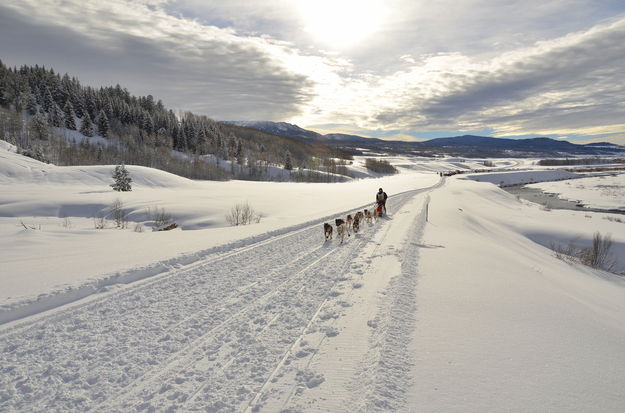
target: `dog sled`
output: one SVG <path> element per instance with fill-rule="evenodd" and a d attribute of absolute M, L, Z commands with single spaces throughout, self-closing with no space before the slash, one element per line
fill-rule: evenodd
<path fill-rule="evenodd" d="M 378 217 L 382 217 L 384 214 L 384 204 L 382 203 L 377 203 L 374 210 L 376 216 Z"/>

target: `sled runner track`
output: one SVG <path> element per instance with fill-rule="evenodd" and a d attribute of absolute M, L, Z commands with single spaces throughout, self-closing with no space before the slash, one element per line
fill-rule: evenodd
<path fill-rule="evenodd" d="M 325 299 L 318 307 L 316 311 L 306 326 L 298 337 L 283 355 L 279 362 L 258 391 L 245 408 L 246 413 L 254 411 L 254 407 L 258 407 L 258 403 L 263 396 L 269 384 L 284 366 L 287 360 L 293 353 L 299 343 L 303 340 L 311 326 L 315 322 L 323 308 L 327 305 L 328 299 Z M 405 203 L 407 198 L 411 198 L 417 194 L 424 191 L 412 191 L 403 194 L 396 207 L 398 210 Z M 285 400 L 282 404 L 281 411 L 288 411 L 287 407 L 297 388 L 296 384 L 292 384 L 292 388 Z M 305 368 L 308 368 L 315 356 L 315 350 L 313 350 L 312 355 L 305 364 Z M 320 347 L 328 336 L 323 336 L 317 344 L 316 349 Z M 381 245 L 377 244 L 374 248 L 372 254 L 375 256 Z M 352 295 L 354 290 L 352 290 L 346 295 L 347 300 Z M 347 262 L 341 273 L 346 273 L 346 268 L 350 262 Z M 388 233 L 390 226 L 386 225 L 384 229 L 385 233 Z M 366 272 L 366 270 L 357 278 L 361 280 Z M 359 247 L 355 252 L 358 253 L 360 249 Z"/>
<path fill-rule="evenodd" d="M 0 411 L 41 411 L 52 410 L 93 411 L 164 410 L 168 408 L 190 410 L 241 410 L 262 393 L 262 388 L 279 370 L 280 362 L 315 318 L 330 293 L 340 280 L 339 275 L 373 234 L 374 225 L 340 245 L 335 241 L 324 243 L 319 221 L 219 255 L 212 254 L 180 268 L 173 268 L 163 274 L 52 313 L 25 320 L 0 332 L 0 364 L 4 371 L 0 378 Z M 421 189 L 392 196 L 394 207 L 399 207 Z"/>
<path fill-rule="evenodd" d="M 95 305 L 97 301 L 106 300 L 112 295 L 118 296 L 131 294 L 138 289 L 148 288 L 155 283 L 166 282 L 167 278 L 178 276 L 180 271 L 188 271 L 200 266 L 211 264 L 217 264 L 220 260 L 225 260 L 257 247 L 286 238 L 294 236 L 309 229 L 314 227 L 319 224 L 312 224 L 310 225 L 293 231 L 278 235 L 240 247 L 225 253 L 213 253 L 205 257 L 200 258 L 195 261 L 185 265 L 168 266 L 169 268 L 162 273 L 152 277 L 132 283 L 122 291 L 114 291 L 111 293 L 103 293 L 101 297 L 95 298 L 79 304 L 70 304 L 66 305 L 67 309 L 55 311 L 51 314 L 38 317 L 34 320 L 25 319 L 18 321 L 13 325 L 3 331 L 0 323 L 0 337 L 14 333 L 22 328 L 26 328 L 33 323 L 39 322 L 45 319 L 52 319 L 65 316 L 74 312 L 81 308 L 88 306 Z"/>
<path fill-rule="evenodd" d="M 196 361 L 191 357 L 206 341 L 210 341 L 215 332 L 227 325 L 230 322 L 250 312 L 254 303 L 264 300 L 276 294 L 278 289 L 286 284 L 296 282 L 296 277 L 311 266 L 333 253 L 330 249 L 329 251 L 314 261 L 298 273 L 284 281 L 273 290 L 260 297 L 256 298 L 253 302 L 249 303 L 243 308 L 231 315 L 220 324 L 209 330 L 186 347 L 170 357 L 164 364 L 164 367 L 150 375 L 151 371 L 138 378 L 132 383 L 127 386 L 121 397 L 116 398 L 113 402 L 119 402 L 124 400 L 132 394 L 132 392 L 143 386 L 138 386 L 137 383 L 148 383 L 153 382 L 174 369 L 184 370 Z M 181 354 L 185 358 L 184 364 L 180 364 Z M 277 314 L 267 325 L 269 325 L 281 314 Z M 258 282 L 254 282 L 249 285 L 244 287 L 245 290 Z M 106 406 L 102 406 L 97 408 L 102 411 L 106 410 Z M 227 299 L 241 290 L 231 293 Z M 195 313 L 187 319 L 195 318 Z"/>
<path fill-rule="evenodd" d="M 189 354 L 184 356 L 184 361 L 176 363 L 167 373 L 167 379 L 160 373 L 155 378 L 165 382 L 175 380 L 175 376 L 191 376 L 196 379 L 188 381 L 198 383 L 194 385 L 190 385 L 184 390 L 185 396 L 175 407 L 186 410 L 187 405 L 194 402 L 202 390 L 213 384 L 215 380 L 223 380 L 226 369 L 230 368 L 237 358 L 250 356 L 244 353 L 248 350 L 245 346 L 241 346 L 226 355 L 223 364 L 215 363 L 209 363 L 203 353 L 205 348 L 213 342 L 219 341 L 217 331 L 212 331 L 206 336 L 206 340 L 195 344 Z M 305 275 L 306 271 L 331 255 L 337 254 L 338 250 L 332 249 L 315 260 L 296 274 L 267 294 L 250 303 L 238 313 L 234 315 L 227 322 L 233 322 L 246 316 L 251 312 L 259 308 L 258 303 L 265 303 L 279 294 L 290 294 L 293 287 L 298 288 L 296 284 Z M 283 305 L 263 327 L 259 326 L 259 330 L 251 335 L 248 345 L 253 345 L 252 343 L 280 318 L 291 311 L 291 302 L 287 305 Z M 141 399 L 151 398 L 155 396 L 143 393 L 139 394 Z M 190 373 L 197 363 L 201 365 L 194 374 Z M 238 379 L 241 384 L 245 384 L 245 378 L 239 376 Z M 365 239 L 361 239 L 355 247 L 356 251 Z M 123 405 L 124 408 L 130 408 L 132 405 Z M 277 308 L 282 300 L 277 300 Z M 222 343 L 218 343 L 222 347 L 227 347 Z M 219 327 L 227 327 L 225 323 Z M 344 263 L 348 260 L 339 259 Z M 229 327 L 236 329 L 236 325 Z M 314 269 L 311 275 L 318 270 Z M 298 291 L 305 287 L 303 285 Z M 206 364 L 210 364 L 210 368 Z"/>
<path fill-rule="evenodd" d="M 265 386 L 273 377 L 280 368 L 296 344 L 308 328 L 315 320 L 319 312 L 328 298 L 324 297 L 322 304 L 317 306 L 315 313 L 308 321 L 307 327 L 302 331 L 300 327 L 297 333 L 297 339 L 290 338 L 288 342 L 294 342 L 289 347 L 285 353 L 279 354 L 280 358 L 275 360 L 278 362 L 277 367 L 274 366 L 268 377 L 264 379 L 264 383 L 261 388 Z M 186 399 L 175 407 L 186 410 L 188 405 L 194 403 L 198 397 L 205 388 L 213 383 L 211 377 L 203 376 L 198 387 L 191 391 Z M 350 252 L 348 256 L 337 260 L 341 263 L 340 268 L 335 268 L 334 273 L 342 274 L 351 261 L 351 256 L 357 253 L 361 248 L 361 244 L 368 241 L 368 237 L 363 237 L 358 244 Z M 224 365 L 222 369 L 220 369 L 216 372 L 218 375 L 223 373 L 224 370 L 230 366 L 243 350 L 239 349 Z M 264 326 L 254 338 L 264 333 L 281 314 L 279 313 L 273 317 L 271 321 Z M 337 282 L 336 280 L 332 280 L 332 285 L 325 290 L 329 293 L 333 289 Z M 256 400 L 262 396 L 262 390 L 258 390 L 257 395 L 253 400 Z M 286 306 L 283 311 L 287 312 L 291 311 L 291 307 Z"/>
<path fill-rule="evenodd" d="M 393 331 L 409 331 L 415 324 L 416 298 L 414 292 L 417 278 L 415 274 L 418 263 L 418 243 L 421 238 L 426 216 L 425 207 L 429 202 L 429 195 L 424 201 L 419 213 L 415 217 L 400 258 L 402 276 L 393 278 L 388 290 L 384 295 L 386 303 L 383 308 L 379 309 L 375 320 L 377 337 L 366 357 L 369 375 L 358 368 L 358 373 L 354 372 L 349 384 L 355 390 L 344 403 L 350 410 L 363 411 L 401 411 L 409 378 L 407 372 L 411 365 L 412 360 L 408 354 L 407 349 L 409 338 Z M 308 404 L 291 404 L 292 399 L 298 393 L 298 384 L 292 381 L 287 388 L 280 387 L 284 399 L 276 399 L 270 407 L 278 411 L 298 411 Z M 308 371 L 328 337 L 323 335 L 314 345 L 308 358 L 303 359 L 304 364 L 290 366 L 300 371 Z M 272 378 L 270 377 L 247 408 L 246 413 L 263 406 L 262 402 L 258 404 L 266 391 L 269 398 L 272 390 L 268 385 Z M 366 266 L 352 281 L 358 283 L 364 280 L 370 272 L 372 261 L 365 258 Z M 378 256 L 382 243 L 376 243 L 374 249 L 367 253 L 367 257 Z M 350 302 L 356 290 L 352 289 L 343 293 L 343 301 Z M 324 321 L 324 325 L 330 328 L 336 324 L 337 318 Z M 304 331 L 297 341 L 307 340 L 309 350 L 311 344 Z M 386 226 L 380 239 L 385 239 L 392 227 Z M 363 374 L 367 374 L 370 385 L 366 386 L 362 380 Z M 327 406 L 317 406 L 318 411 L 330 411 Z M 274 377 L 283 366 L 278 366 L 272 374 Z M 325 301 L 315 315 L 316 318 L 326 303 Z M 389 331 L 392 333 L 379 335 L 381 331 Z M 296 341 L 289 351 L 298 347 Z M 334 404 L 334 410 L 340 410 Z"/>
<path fill-rule="evenodd" d="M 288 407 L 297 389 L 297 386 L 293 384 L 290 391 L 281 406 L 281 411 L 288 411 Z M 312 352 L 312 355 L 304 365 L 305 369 L 308 369 L 315 358 L 317 351 L 323 344 L 326 340 L 328 336 L 323 336 L 316 346 L 316 350 Z M 368 260 L 365 268 L 358 275 L 354 282 L 362 282 L 369 271 L 373 261 Z M 382 245 L 381 243 L 376 243 L 376 244 L 369 256 L 377 256 Z M 352 289 L 346 293 L 345 300 L 349 302 L 351 297 L 356 291 Z M 385 239 L 391 228 L 388 224 L 384 229 L 384 235 L 381 237 Z M 422 220 L 423 211 L 422 210 L 418 215 L 415 221 Z M 410 238 L 416 238 L 420 237 L 420 230 L 418 234 L 413 234 Z M 335 319 L 330 322 L 330 325 L 335 324 L 336 320 Z M 414 256 L 413 259 L 416 260 L 416 255 L 413 250 L 412 252 Z M 303 335 L 297 339 L 300 340 L 305 336 Z M 411 197 L 417 195 L 411 193 Z M 429 200 L 429 196 L 426 201 L 426 204 Z M 260 397 L 260 393 L 257 398 L 257 401 Z M 249 407 L 247 411 L 251 409 Z"/>
<path fill-rule="evenodd" d="M 262 397 L 269 383 L 272 381 L 279 371 L 284 365 L 287 359 L 293 352 L 293 351 L 303 339 L 314 322 L 315 322 L 324 306 L 327 304 L 328 300 L 326 298 L 321 304 L 302 332 L 293 343 L 284 355 L 280 362 L 275 368 L 246 408 L 246 413 L 252 411 Z M 294 384 L 282 406 L 281 410 L 285 410 L 296 390 L 296 386 Z M 313 354 L 305 365 L 307 369 L 314 358 L 314 351 Z M 323 344 L 327 336 L 324 336 L 318 344 L 317 349 Z M 372 255 L 376 255 L 376 254 L 381 245 L 376 245 Z M 351 290 L 347 295 L 347 300 L 352 295 L 354 290 Z M 387 233 L 390 227 L 385 225 L 384 231 Z M 359 279 L 362 279 L 363 275 L 366 271 L 362 274 L 360 274 Z M 345 269 L 343 269 L 342 273 L 346 273 Z M 358 253 L 360 248 L 355 252 Z"/>
<path fill-rule="evenodd" d="M 249 239 L 215 247 L 200 253 L 205 255 L 200 257 L 189 263 L 184 264 L 180 263 L 172 265 L 167 263 L 156 263 L 159 272 L 146 278 L 140 278 L 132 282 L 122 281 L 115 283 L 103 285 L 98 291 L 92 293 L 78 294 L 78 298 L 70 299 L 62 299 L 63 305 L 49 305 L 13 320 L 4 325 L 0 321 L 0 337 L 13 333 L 42 319 L 62 317 L 75 311 L 79 308 L 91 305 L 96 301 L 106 299 L 111 295 L 130 294 L 134 289 L 148 287 L 153 283 L 160 282 L 169 277 L 176 276 L 179 271 L 193 268 L 199 265 L 204 265 L 211 261 L 215 262 L 244 252 L 255 247 L 284 238 L 293 236 L 299 233 L 316 227 L 326 221 L 332 220 L 337 216 L 345 215 L 354 210 L 361 210 L 370 206 L 367 204 L 360 207 L 292 227 L 286 229 L 286 233 L 281 230 L 274 231 L 265 238 L 260 236 Z M 388 197 L 394 200 L 408 194 L 415 194 L 441 185 L 442 181 L 430 187 L 402 192 Z M 103 292 L 103 288 L 120 284 L 127 286 L 123 291 Z M 220 252 L 230 245 L 232 245 L 233 250 L 228 252 Z M 85 302 L 80 300 L 90 296 L 92 297 Z M 94 298 L 94 293 L 101 296 Z M 52 314 L 45 314 L 51 310 Z M 238 246 L 241 242 L 244 246 Z"/>

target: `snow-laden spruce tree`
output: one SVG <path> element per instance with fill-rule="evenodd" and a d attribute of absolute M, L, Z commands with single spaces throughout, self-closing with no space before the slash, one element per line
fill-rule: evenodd
<path fill-rule="evenodd" d="M 51 133 L 44 115 L 40 110 L 35 115 L 31 120 L 30 125 L 32 136 L 36 139 L 43 140 L 47 140 L 50 136 Z"/>
<path fill-rule="evenodd" d="M 113 175 L 114 183 L 110 186 L 116 191 L 131 191 L 131 184 L 132 180 L 128 172 L 123 164 L 116 166 Z"/>
<path fill-rule="evenodd" d="M 293 165 L 291 157 L 290 151 L 287 150 L 285 157 L 285 160 L 284 169 L 289 170 L 289 171 L 293 170 Z"/>
<path fill-rule="evenodd" d="M 87 112 L 86 112 L 83 118 L 81 127 L 80 128 L 80 132 L 85 136 L 90 137 L 94 136 L 94 132 L 92 124 L 91 118 Z"/>
<path fill-rule="evenodd" d="M 101 135 L 99 136 L 108 137 L 108 134 L 110 127 L 108 118 L 104 110 L 102 108 L 96 118 L 96 123 L 98 127 L 98 133 Z"/>
<path fill-rule="evenodd" d="M 63 110 L 65 114 L 65 127 L 68 129 L 73 130 L 77 130 L 75 121 L 76 115 L 72 105 L 71 100 L 68 99 L 65 104 Z"/>

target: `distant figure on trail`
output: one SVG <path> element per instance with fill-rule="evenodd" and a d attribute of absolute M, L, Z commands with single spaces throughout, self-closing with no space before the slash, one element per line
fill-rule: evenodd
<path fill-rule="evenodd" d="M 381 206 L 381 210 L 382 209 L 384 214 L 386 214 L 386 208 L 385 204 L 388 197 L 386 193 L 384 192 L 382 188 L 379 188 L 379 190 L 376 195 L 376 202 L 379 210 Z"/>

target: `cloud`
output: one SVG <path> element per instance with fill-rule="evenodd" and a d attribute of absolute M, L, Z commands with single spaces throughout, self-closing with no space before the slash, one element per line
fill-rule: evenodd
<path fill-rule="evenodd" d="M 91 85 L 121 84 L 138 94 L 151 94 L 164 100 L 169 106 L 200 112 L 219 119 L 262 119 L 279 120 L 296 115 L 301 105 L 311 98 L 312 82 L 303 74 L 293 70 L 300 56 L 288 50 L 288 45 L 268 38 L 240 36 L 231 29 L 222 29 L 169 15 L 159 8 L 162 2 L 147 1 L 136 3 L 120 0 L 110 0 L 106 2 L 67 0 L 62 8 L 53 3 L 26 0 L 16 4 L 0 6 L 0 25 L 3 34 L 0 38 L 0 48 L 3 52 L 2 60 L 19 64 L 43 64 L 54 67 L 56 71 L 67 71 Z"/>
<path fill-rule="evenodd" d="M 427 57 L 422 65 L 407 72 L 397 73 L 387 79 L 389 90 L 402 89 L 401 95 L 375 114 L 372 123 L 378 122 L 385 127 L 399 127 L 409 130 L 454 127 L 467 130 L 491 127 L 501 134 L 519 134 L 540 131 L 568 131 L 586 128 L 605 128 L 622 123 L 625 113 L 622 97 L 625 91 L 625 42 L 625 18 L 611 23 L 598 26 L 584 32 L 572 34 L 553 40 L 540 42 L 532 47 L 511 51 L 484 62 L 459 55 Z"/>
<path fill-rule="evenodd" d="M 175 109 L 191 110 L 217 119 L 289 121 L 304 126 L 358 131 L 371 136 L 416 136 L 415 132 L 493 130 L 497 136 L 535 134 L 623 134 L 625 78 L 625 48 L 622 41 L 625 36 L 624 6 L 620 0 L 603 0 L 600 5 L 582 0 L 528 0 L 521 5 L 517 0 L 478 0 L 426 2 L 388 0 L 383 3 L 388 11 L 374 36 L 347 49 L 325 51 L 324 45 L 305 31 L 306 21 L 297 0 L 268 0 L 263 2 L 203 0 L 64 0 L 25 0 L 0 4 L 0 57 L 6 64 L 41 64 L 76 76 L 84 83 L 96 86 L 121 84 L 135 94 L 151 94 Z"/>

